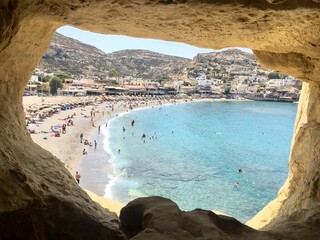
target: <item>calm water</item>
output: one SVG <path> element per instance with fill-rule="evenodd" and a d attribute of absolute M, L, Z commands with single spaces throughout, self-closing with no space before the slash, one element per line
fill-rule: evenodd
<path fill-rule="evenodd" d="M 288 103 L 252 102 L 198 102 L 152 108 L 130 112 L 112 120 L 107 129 L 103 128 L 100 138 L 101 149 L 96 153 L 96 161 L 82 160 L 83 172 L 93 168 L 93 174 L 88 174 L 89 182 L 93 185 L 103 187 L 104 195 L 125 203 L 135 198 L 143 196 L 158 195 L 170 198 L 178 204 L 181 209 L 190 210 L 197 208 L 212 210 L 218 210 L 233 216 L 242 221 L 248 220 L 274 198 L 286 179 L 288 170 L 288 159 L 297 105 Z M 140 138 L 144 132 L 147 136 L 145 142 Z M 135 126 L 129 124 L 134 118 Z M 236 182 L 241 184 L 237 187 L 233 187 Z M 239 174 L 239 168 L 244 171 Z M 155 138 L 150 140 L 151 135 Z"/>

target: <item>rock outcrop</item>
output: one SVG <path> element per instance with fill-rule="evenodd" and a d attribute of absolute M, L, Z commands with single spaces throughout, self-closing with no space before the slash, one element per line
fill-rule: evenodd
<path fill-rule="evenodd" d="M 126 239 L 114 215 L 91 201 L 85 192 L 80 189 L 58 159 L 32 142 L 25 129 L 22 105 L 22 92 L 33 70 L 48 46 L 55 29 L 63 25 L 70 25 L 84 29 L 106 34 L 123 34 L 138 37 L 145 37 L 184 42 L 202 47 L 217 48 L 236 46 L 252 48 L 255 54 L 262 65 L 294 76 L 305 82 L 299 107 L 289 163 L 289 177 L 286 184 L 286 188 L 281 190 L 278 197 L 273 203 L 278 211 L 262 212 L 259 216 L 267 232 L 254 230 L 240 225 L 234 220 L 215 216 L 208 212 L 197 210 L 186 215 L 180 212 L 173 203 L 150 199 L 150 203 L 132 204 L 125 209 L 121 219 L 124 226 L 136 228 L 145 224 L 133 239 L 184 239 L 183 222 L 189 239 L 195 239 L 202 234 L 207 239 L 319 239 L 319 207 L 320 193 L 319 176 L 320 88 L 320 1 L 304 0 L 271 1 L 267 0 L 224 0 L 210 1 L 176 0 L 139 1 L 131 0 L 112 1 L 90 0 L 0 0 L 0 154 L 1 161 L 0 170 L 0 238 L 5 239 Z M 177 234 L 173 234 L 173 228 L 170 224 L 177 227 Z M 198 228 L 203 233 L 192 232 Z M 127 236 L 134 236 L 125 229 Z M 168 211 L 169 205 L 173 212 Z M 167 214 L 160 214 L 162 210 Z"/>
<path fill-rule="evenodd" d="M 120 217 L 122 229 L 129 239 L 139 240 L 148 239 L 182 239 L 187 240 L 191 239 L 234 240 L 256 240 L 287 239 L 287 240 L 310 239 L 320 239 L 320 234 L 317 230 L 320 224 L 311 224 L 307 226 L 303 225 L 298 227 L 295 231 L 300 233 L 294 236 L 289 230 L 298 225 L 292 224 L 287 224 L 288 229 L 282 227 L 281 231 L 258 231 L 243 224 L 231 217 L 216 214 L 211 211 L 196 209 L 189 212 L 181 211 L 177 205 L 172 201 L 168 199 L 160 197 L 149 197 L 147 198 L 140 198 L 131 202 L 121 210 Z"/>
<path fill-rule="evenodd" d="M 154 79 L 159 79 L 162 77 L 174 76 L 180 74 L 187 66 L 190 60 L 186 58 L 177 57 L 144 50 L 124 50 L 111 53 L 106 53 L 94 47 L 71 38 L 66 37 L 58 33 L 55 33 L 49 48 L 44 55 L 39 63 L 38 68 L 44 70 L 48 70 L 52 72 L 59 72 L 59 71 L 71 73 L 78 77 L 83 76 L 100 76 L 104 81 L 110 69 L 114 69 L 122 76 L 133 76 L 141 78 Z"/>

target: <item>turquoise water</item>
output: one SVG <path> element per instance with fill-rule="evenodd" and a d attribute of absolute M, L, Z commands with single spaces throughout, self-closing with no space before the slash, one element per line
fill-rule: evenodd
<path fill-rule="evenodd" d="M 108 127 L 108 131 L 102 131 L 107 137 L 103 140 L 104 146 L 111 156 L 111 164 L 113 171 L 108 178 L 108 182 L 104 195 L 125 203 L 137 197 L 156 195 L 167 197 L 175 201 L 182 210 L 191 210 L 195 208 L 201 208 L 211 210 L 218 210 L 233 216 L 242 221 L 248 220 L 274 198 L 287 177 L 288 169 L 288 159 L 297 105 L 288 103 L 254 102 L 196 102 L 150 108 L 127 113 L 112 120 Z M 147 136 L 145 142 L 140 138 L 144 132 Z M 135 126 L 129 124 L 134 118 Z M 235 182 L 239 182 L 239 187 L 234 187 Z M 150 141 L 152 135 L 157 137 Z M 243 173 L 238 173 L 241 168 Z"/>

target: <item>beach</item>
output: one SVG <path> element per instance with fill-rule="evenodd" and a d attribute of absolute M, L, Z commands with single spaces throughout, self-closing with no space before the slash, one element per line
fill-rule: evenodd
<path fill-rule="evenodd" d="M 98 144 L 98 148 L 102 149 L 101 142 L 97 138 L 99 125 L 101 130 L 105 127 L 109 120 L 133 109 L 144 108 L 166 104 L 171 104 L 195 101 L 227 101 L 224 99 L 213 100 L 203 99 L 174 99 L 168 98 L 164 99 L 154 98 L 147 99 L 139 98 L 120 98 L 114 97 L 106 101 L 97 97 L 92 97 L 85 100 L 92 102 L 89 106 L 78 107 L 61 111 L 47 118 L 42 122 L 37 122 L 34 134 L 31 134 L 33 141 L 54 155 L 61 160 L 72 175 L 75 176 L 76 171 L 78 171 L 79 163 L 82 159 L 95 153 L 94 148 L 93 139 L 97 139 Z M 31 106 L 47 104 L 59 104 L 74 101 L 83 101 L 83 98 L 67 97 L 63 96 L 59 97 L 44 97 L 46 98 L 28 96 L 23 98 L 23 103 L 25 110 Z M 103 186 L 97 186 L 93 184 L 89 187 L 87 183 L 87 188 L 89 196 L 94 200 L 98 202 L 119 214 L 122 204 L 114 201 L 103 198 L 104 194 L 101 190 Z M 60 137 L 55 137 L 55 135 L 51 130 L 52 126 L 60 126 L 68 121 L 68 119 L 72 119 L 73 125 L 67 126 L 65 133 L 60 133 Z M 86 175 L 85 169 L 81 169 L 80 174 L 82 178 L 80 181 L 81 188 L 86 181 L 83 175 Z M 80 134 L 83 134 L 83 141 L 86 139 L 92 143 L 91 147 L 80 142 Z M 87 155 L 83 155 L 83 149 L 86 149 Z M 94 114 L 93 118 L 90 117 Z"/>
<path fill-rule="evenodd" d="M 49 151 L 63 162 L 73 176 L 77 169 L 77 165 L 83 156 L 83 149 L 86 148 L 86 150 L 94 147 L 83 146 L 80 142 L 80 134 L 83 133 L 83 140 L 89 139 L 91 134 L 98 131 L 99 124 L 102 128 L 111 119 L 122 113 L 129 111 L 130 104 L 127 102 L 119 101 L 114 103 L 106 102 L 96 103 L 88 106 L 66 110 L 60 112 L 55 114 L 51 117 L 47 118 L 42 122 L 37 122 L 37 127 L 35 128 L 36 134 L 31 134 L 32 140 L 45 149 Z M 46 98 L 28 96 L 23 98 L 23 105 L 25 109 L 29 106 L 49 103 L 53 104 L 68 102 L 80 98 L 68 97 L 64 96 L 58 97 L 44 97 Z M 73 120 L 73 126 L 67 126 L 66 134 L 60 134 L 60 137 L 54 137 L 50 129 L 53 126 L 62 125 L 67 120 L 63 120 L 74 114 Z M 132 103 L 135 109 L 137 108 L 150 107 L 162 104 L 170 103 L 170 101 L 165 100 L 161 100 L 161 104 L 158 100 L 150 100 L 147 105 L 137 101 L 137 104 Z M 92 124 L 90 114 L 92 110 L 95 114 L 93 118 L 94 126 Z M 176 102 L 184 102 L 186 101 L 181 99 Z M 113 112 L 112 110 L 111 105 L 115 106 Z M 105 107 L 109 104 L 109 108 Z"/>
<path fill-rule="evenodd" d="M 296 105 L 288 103 L 210 101 L 160 106 L 121 114 L 110 122 L 107 129 L 103 128 L 99 137 L 95 132 L 91 138 L 99 140 L 97 149 L 81 160 L 79 168 L 83 175 L 82 187 L 90 190 L 101 196 L 116 200 L 124 204 L 136 198 L 156 195 L 169 198 L 176 202 L 182 210 L 188 211 L 196 208 L 209 209 L 216 209 L 236 217 L 238 220 L 245 221 L 249 219 L 275 196 L 287 176 L 287 159 L 296 109 Z M 135 127 L 130 126 L 131 120 L 135 120 Z M 147 138 L 142 139 L 143 132 Z M 275 150 L 270 154 L 270 149 Z"/>
<path fill-rule="evenodd" d="M 125 99 L 123 100 L 115 98 L 111 101 L 104 101 L 96 97 L 86 98 L 94 103 L 87 106 L 79 107 L 58 112 L 49 117 L 45 118 L 43 122 L 37 121 L 34 133 L 30 134 L 33 141 L 59 158 L 69 172 L 74 176 L 76 171 L 78 171 L 78 165 L 81 159 L 87 155 L 83 155 L 83 148 L 89 153 L 94 149 L 93 142 L 91 147 L 87 146 L 80 142 L 80 134 L 83 133 L 83 141 L 86 139 L 90 140 L 90 135 L 97 134 L 99 125 L 102 128 L 111 119 L 122 113 L 127 112 L 131 108 L 135 109 L 155 106 L 157 105 L 173 103 L 172 99 L 150 99 L 146 101 L 138 98 L 132 101 Z M 83 101 L 84 99 L 64 96 L 54 97 L 45 97 L 29 96 L 23 98 L 23 105 L 25 110 L 35 106 L 39 106 L 47 104 L 60 104 L 75 101 Z M 111 210 L 119 214 L 121 204 L 114 201 L 103 198 L 93 193 L 89 189 L 88 193 L 91 198 L 105 206 L 109 206 Z M 70 116 L 74 125 L 66 126 L 66 133 L 60 133 L 60 137 L 55 137 L 55 134 L 50 130 L 54 126 L 62 126 Z M 177 103 L 186 101 L 185 99 L 173 100 Z M 94 116 L 91 120 L 91 112 L 94 112 Z"/>

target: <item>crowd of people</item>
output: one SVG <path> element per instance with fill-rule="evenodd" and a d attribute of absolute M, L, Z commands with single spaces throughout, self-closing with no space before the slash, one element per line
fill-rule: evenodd
<path fill-rule="evenodd" d="M 78 121 L 79 117 L 89 119 L 92 127 L 96 128 L 99 135 L 101 130 L 101 126 L 97 124 L 96 115 L 103 116 L 106 114 L 107 117 L 117 117 L 120 111 L 130 111 L 140 107 L 144 107 L 152 105 L 162 105 L 166 103 L 175 103 L 176 99 L 166 96 L 134 96 L 130 97 L 126 96 L 112 96 L 110 97 L 103 97 L 83 99 L 75 98 L 68 102 L 61 102 L 52 104 L 44 103 L 38 105 L 34 104 L 25 107 L 26 126 L 30 134 L 35 134 L 46 133 L 42 139 L 47 140 L 51 137 L 54 138 L 60 138 L 65 136 L 63 135 L 71 135 L 67 132 L 75 132 L 69 130 L 69 128 L 78 125 Z M 97 140 L 90 140 L 89 136 L 84 136 L 88 133 L 84 132 L 78 135 L 80 138 L 80 143 L 83 144 L 82 153 L 83 157 L 89 155 L 91 150 L 97 149 L 98 145 Z M 37 128 L 37 127 L 49 118 L 53 119 L 58 113 L 57 122 L 50 120 L 51 125 L 49 129 Z M 105 104 L 102 111 L 94 107 L 99 103 Z M 64 110 L 68 110 L 68 114 L 66 117 L 60 118 L 59 117 Z M 131 120 L 130 125 L 135 126 L 135 120 Z M 156 139 L 156 136 L 150 136 L 150 140 Z M 88 110 L 88 106 L 94 106 Z M 121 131 L 126 132 L 125 127 Z M 80 176 L 76 181 L 80 182 Z M 107 122 L 103 126 L 107 127 Z M 37 130 L 42 129 L 42 131 Z"/>

